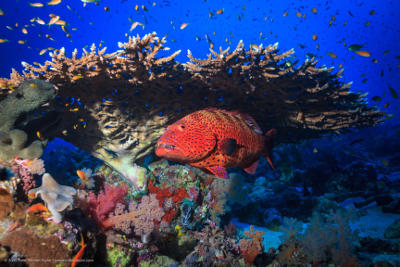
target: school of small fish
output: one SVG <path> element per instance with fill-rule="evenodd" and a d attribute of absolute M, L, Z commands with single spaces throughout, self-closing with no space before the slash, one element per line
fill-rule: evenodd
<path fill-rule="evenodd" d="M 41 38 L 55 42 L 60 41 L 53 38 L 54 31 L 46 32 L 47 27 L 50 30 L 54 28 L 63 32 L 65 37 L 71 40 L 75 31 L 79 31 L 78 27 L 74 27 L 57 11 L 51 12 L 57 8 L 65 8 L 81 20 L 85 20 L 76 7 L 72 7 L 67 1 L 59 0 L 44 1 L 21 3 L 32 8 L 32 17 L 27 24 L 17 22 L 6 26 L 9 31 L 19 30 L 22 35 L 16 40 L 3 34 L 0 39 L 0 45 L 15 42 L 22 46 L 37 50 L 38 55 L 43 56 L 56 48 L 49 46 L 40 48 L 31 46 L 29 36 L 36 33 Z M 334 13 L 327 5 L 324 9 L 316 1 L 315 6 L 288 7 L 280 12 L 270 9 L 269 14 L 263 11 L 261 20 L 268 24 L 278 20 L 285 21 L 294 20 L 300 23 L 307 19 L 317 17 L 326 22 L 328 27 L 334 27 L 340 23 L 344 26 L 348 25 L 352 19 L 361 15 L 355 10 L 348 10 L 341 12 L 346 14 L 348 18 L 343 18 L 343 14 L 338 11 Z M 134 4 L 132 8 L 134 15 L 129 16 L 130 25 L 127 29 L 126 37 L 130 31 L 145 30 L 152 8 L 160 6 L 170 7 L 170 1 L 163 0 L 159 3 L 151 2 Z M 337 42 L 343 44 L 349 54 L 345 56 L 362 60 L 370 58 L 369 62 L 379 65 L 382 57 L 392 52 L 388 49 L 384 50 L 380 55 L 375 51 L 371 52 L 368 48 L 371 44 L 365 43 L 351 43 L 343 38 Z M 211 23 L 220 17 L 235 18 L 241 22 L 247 18 L 249 7 L 237 3 L 234 10 L 221 4 L 213 8 L 204 10 L 205 17 L 209 19 Z M 180 30 L 186 33 L 196 31 L 196 27 L 189 17 L 190 12 L 188 9 L 183 20 L 183 13 L 180 19 L 174 18 L 169 21 L 173 31 Z M 205 41 L 212 50 L 215 44 L 213 40 L 219 33 L 215 31 L 194 33 L 194 40 L 201 42 Z M 94 8 L 99 5 L 105 12 L 115 11 L 102 0 L 80 0 L 83 8 Z M 343 68 L 344 53 L 341 47 L 324 52 L 329 56 L 325 59 L 331 59 L 333 63 L 340 60 L 339 68 Z M 315 32 L 310 35 L 317 51 L 322 49 L 321 44 L 329 33 Z M 376 17 L 380 12 L 372 8 L 363 15 L 367 15 L 362 23 L 366 27 L 371 27 L 372 18 Z M 278 34 L 271 31 L 259 31 L 259 37 L 261 41 L 272 37 L 277 38 Z M 385 98 L 386 94 L 371 96 L 373 102 L 380 102 L 385 99 L 384 105 L 386 109 L 389 105 Z M 397 90 L 388 84 L 389 94 L 393 99 L 397 99 Z M 231 45 L 235 35 L 230 31 L 228 36 L 224 37 L 226 44 Z M 316 58 L 318 54 L 320 58 L 324 58 L 322 53 L 306 53 L 305 58 Z M 42 10 L 47 9 L 49 18 L 45 19 L 42 14 L 36 14 L 35 10 Z M 0 16 L 7 17 L 7 7 L 0 7 Z M 291 67 L 296 61 L 295 57 L 285 62 L 286 66 Z M 299 49 L 310 49 L 308 44 L 298 43 Z M 259 45 L 251 43 L 250 49 L 258 50 Z M 398 61 L 395 67 L 400 70 L 400 55 L 396 57 Z M 368 83 L 369 79 L 363 76 L 360 83 Z M 84 78 L 78 75 L 72 78 L 73 81 Z M 387 71 L 380 70 L 380 76 L 383 77 Z M 173 37 L 169 40 L 176 43 L 178 38 Z M 89 20 L 89 25 L 94 26 L 95 22 Z M 293 25 L 293 29 L 297 31 L 298 25 Z M 40 27 L 40 31 L 34 30 L 33 27 Z M 390 67 L 389 72 L 395 69 Z M 99 47 L 104 44 L 102 40 Z"/>

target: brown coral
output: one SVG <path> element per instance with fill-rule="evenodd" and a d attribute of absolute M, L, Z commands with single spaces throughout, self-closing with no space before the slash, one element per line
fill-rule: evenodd
<path fill-rule="evenodd" d="M 240 242 L 240 250 L 241 252 L 244 256 L 245 261 L 248 263 L 253 263 L 255 259 L 259 254 L 263 252 L 263 245 L 262 243 L 263 239 L 262 235 L 266 233 L 264 232 L 256 231 L 253 226 L 251 226 L 249 231 L 248 231 L 243 234 L 249 238 L 250 239 L 241 239 Z"/>
<path fill-rule="evenodd" d="M 279 55 L 277 45 L 245 50 L 241 41 L 232 53 L 228 49 L 217 52 L 211 49 L 207 59 L 196 59 L 189 50 L 188 56 L 191 61 L 184 64 L 173 61 L 180 50 L 166 57 L 156 57 L 159 51 L 168 50 L 165 46 L 165 38 L 159 39 L 154 32 L 143 37 L 129 38 L 128 42 L 119 44 L 122 49 L 110 54 L 105 54 L 105 49 L 99 50 L 93 45 L 89 53 L 84 49 L 80 58 L 74 50 L 71 58 L 66 57 L 64 49 L 56 50 L 51 54 L 52 60 L 38 66 L 25 63 L 25 70 L 21 76 L 14 69 L 9 80 L 1 78 L 0 82 L 9 86 L 18 86 L 24 79 L 34 78 L 45 79 L 56 85 L 59 98 L 51 102 L 50 108 L 63 113 L 62 120 L 52 134 L 65 139 L 82 148 L 92 152 L 117 170 L 151 152 L 157 139 L 163 132 L 166 125 L 196 110 L 209 106 L 239 110 L 249 113 L 260 125 L 264 130 L 274 127 L 278 129 L 278 142 L 294 142 L 307 138 L 316 137 L 329 132 L 337 132 L 352 127 L 372 126 L 381 121 L 383 113 L 367 106 L 362 96 L 349 92 L 350 84 L 345 84 L 338 80 L 342 72 L 332 73 L 332 68 L 317 68 L 314 58 L 297 67 L 286 63 L 287 58 L 295 52 L 291 50 Z M 80 99 L 80 103 L 70 103 L 72 98 Z M 9 91 L 2 91 L 3 95 Z"/>
<path fill-rule="evenodd" d="M 21 228 L 9 233 L 3 238 L 0 241 L 0 245 L 11 249 L 11 252 L 17 252 L 24 256 L 27 264 L 31 267 L 50 267 L 55 266 L 59 263 L 68 264 L 72 258 L 72 255 L 65 245 L 61 243 L 57 236 L 53 236 L 42 238 L 38 237 L 33 231 L 26 228 Z"/>
<path fill-rule="evenodd" d="M 6 218 L 21 219 L 25 217 L 26 204 L 21 202 L 17 202 L 17 203 L 14 201 L 13 196 L 4 189 L 0 188 L 0 220 L 2 220 Z"/>

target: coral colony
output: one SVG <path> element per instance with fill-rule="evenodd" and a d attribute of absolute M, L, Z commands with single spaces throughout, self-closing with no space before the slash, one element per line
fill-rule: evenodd
<path fill-rule="evenodd" d="M 342 169 L 337 161 L 337 180 L 321 179 L 329 169 L 320 167 L 312 173 L 305 169 L 291 169 L 289 162 L 304 165 L 290 144 L 329 134 L 338 134 L 350 128 L 373 126 L 382 121 L 385 114 L 364 102 L 363 96 L 349 91 L 350 84 L 338 80 L 342 72 L 333 73 L 331 68 L 318 68 L 313 57 L 296 68 L 290 64 L 282 64 L 294 51 L 279 53 L 277 45 L 251 47 L 247 50 L 241 41 L 233 51 L 210 49 L 211 53 L 206 59 L 197 59 L 188 51 L 189 62 L 183 64 L 174 61 L 180 50 L 165 57 L 158 56 L 159 52 L 165 50 L 166 39 L 151 33 L 141 37 L 129 37 L 128 42 L 119 44 L 120 50 L 106 54 L 106 48 L 98 49 L 94 45 L 79 57 L 77 49 L 67 58 L 65 49 L 53 50 L 50 61 L 32 65 L 24 63 L 25 70 L 21 74 L 13 70 L 9 79 L 0 79 L 3 88 L 0 92 L 0 260 L 23 260 L 30 266 L 87 266 L 87 261 L 94 266 L 345 266 L 361 266 L 369 261 L 366 254 L 374 250 L 374 242 L 383 242 L 394 251 L 399 252 L 399 245 L 390 241 L 392 236 L 399 236 L 399 225 L 392 224 L 385 233 L 388 240 L 360 238 L 350 226 L 360 215 L 361 209 L 346 209 L 344 202 L 352 197 L 364 197 L 360 201 L 351 199 L 360 208 L 376 201 L 390 212 L 399 207 L 399 198 L 389 194 L 380 187 L 366 188 L 366 184 L 350 178 L 354 171 L 372 180 L 376 177 L 365 163 Z M 209 168 L 214 174 L 195 164 L 180 164 L 162 159 L 151 160 L 157 142 L 168 126 L 189 114 L 210 107 L 247 113 L 239 123 L 255 136 L 276 128 L 274 160 L 276 171 L 266 174 L 251 168 L 254 177 L 235 168 L 225 180 L 215 176 L 220 169 Z M 216 150 L 213 160 L 218 161 L 220 153 L 233 157 L 240 149 L 240 140 L 232 137 L 220 140 L 210 148 Z M 46 146 L 57 137 L 74 144 L 54 152 L 46 152 Z M 89 157 L 88 153 L 102 161 L 98 166 L 81 164 Z M 220 112 L 215 120 L 225 117 L 239 121 L 231 112 Z M 179 150 L 179 138 L 175 144 L 163 144 L 162 149 Z M 61 162 L 60 168 L 46 169 L 46 162 Z M 369 199 L 371 191 L 380 192 L 380 198 Z M 258 169 L 270 169 L 264 159 Z M 197 147 L 184 152 L 191 153 L 203 147 Z M 332 187 L 336 194 L 324 194 Z M 255 225 L 247 228 L 240 221 Z M 34 259 L 54 259 L 47 262 Z M 277 232 L 281 236 L 272 241 Z M 257 225 L 267 226 L 260 230 Z"/>

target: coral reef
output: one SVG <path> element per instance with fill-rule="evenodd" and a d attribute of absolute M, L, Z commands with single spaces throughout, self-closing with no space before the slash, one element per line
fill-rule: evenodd
<path fill-rule="evenodd" d="M 142 197 L 139 204 L 135 201 L 131 201 L 129 204 L 128 211 L 125 211 L 125 207 L 121 204 L 118 204 L 114 212 L 114 215 L 111 215 L 104 223 L 104 227 L 113 227 L 122 231 L 130 235 L 132 227 L 136 235 L 142 237 L 143 242 L 148 243 L 148 237 L 155 228 L 155 223 L 159 223 L 164 214 L 163 209 L 159 205 L 159 203 L 154 194 L 150 194 L 152 195 Z"/>
<path fill-rule="evenodd" d="M 293 49 L 279 55 L 277 44 L 264 47 L 245 49 L 241 41 L 231 53 L 228 49 L 217 52 L 210 48 L 211 54 L 205 59 L 196 59 L 189 50 L 188 56 L 190 61 L 184 64 L 175 62 L 174 58 L 180 51 L 165 57 L 156 57 L 160 51 L 167 50 L 165 37 L 160 39 L 154 32 L 143 37 L 130 37 L 128 42 L 119 44 L 121 50 L 106 55 L 105 49 L 97 50 L 93 44 L 89 52 L 83 49 L 83 54 L 80 58 L 76 49 L 70 58 L 66 56 L 64 49 L 56 50 L 51 53 L 52 60 L 40 65 L 32 65 L 24 63 L 25 70 L 22 75 L 13 70 L 9 79 L 0 79 L 6 87 L 15 87 L 28 79 L 44 79 L 57 86 L 57 98 L 49 103 L 47 110 L 49 114 L 61 114 L 60 119 L 55 119 L 53 115 L 47 121 L 52 127 L 51 133 L 43 133 L 47 138 L 58 136 L 88 151 L 123 173 L 125 167 L 148 154 L 152 151 L 156 141 L 165 130 L 166 125 L 196 110 L 210 106 L 240 110 L 249 114 L 257 121 L 264 130 L 274 126 L 278 131 L 278 142 L 296 142 L 305 138 L 317 137 L 325 133 L 338 132 L 353 127 L 375 126 L 385 114 L 367 106 L 363 96 L 349 91 L 350 84 L 343 84 L 338 78 L 342 72 L 332 73 L 332 68 L 316 67 L 316 61 L 312 59 L 297 67 L 293 64 L 285 64 L 285 60 L 294 53 Z M 8 90 L 2 90 L 2 99 L 7 94 Z"/>
<path fill-rule="evenodd" d="M 264 232 L 256 231 L 253 226 L 251 226 L 249 231 L 244 233 L 244 235 L 248 238 L 244 239 L 240 239 L 240 249 L 241 253 L 243 253 L 245 261 L 248 263 L 253 263 L 256 257 L 263 252 L 263 245 L 262 243 L 263 239 L 262 235 L 266 233 Z"/>
<path fill-rule="evenodd" d="M 47 103 L 51 100 L 56 96 L 56 90 L 54 86 L 50 83 L 43 80 L 35 79 L 27 80 L 21 83 L 16 90 L 9 94 L 5 99 L 1 101 L 0 110 L 0 131 L 9 131 L 15 128 L 15 123 L 22 115 L 26 116 L 26 114 L 38 108 L 42 105 Z"/>
<path fill-rule="evenodd" d="M 30 159 L 39 158 L 42 154 L 43 151 L 42 144 L 39 140 L 37 140 L 31 143 L 27 143 L 28 137 L 26 133 L 21 130 L 15 129 L 8 132 L 0 131 L 0 161 L 7 161 L 11 160 L 16 157 L 19 157 L 25 159 Z"/>
<path fill-rule="evenodd" d="M 1 188 L 0 189 L 0 220 L 8 218 L 18 219 L 26 217 L 25 216 L 25 214 L 26 204 L 22 202 L 15 202 L 13 198 L 12 194 Z"/>
<path fill-rule="evenodd" d="M 11 163 L 11 169 L 14 173 L 16 177 L 17 178 L 21 180 L 22 184 L 22 188 L 26 196 L 27 195 L 28 195 L 29 190 L 37 186 L 36 185 L 34 174 L 41 175 L 45 172 L 43 160 L 39 159 L 28 160 L 24 160 L 17 158 L 15 158 Z"/>
<path fill-rule="evenodd" d="M 67 264 L 72 257 L 70 250 L 63 244 L 60 241 L 56 236 L 42 237 L 39 237 L 34 231 L 24 228 L 8 233 L 5 237 L 0 240 L 0 245 L 10 248 L 12 252 L 18 252 L 26 259 L 22 260 L 32 267 L 53 267 L 60 263 Z"/>
<path fill-rule="evenodd" d="M 105 185 L 104 190 L 100 191 L 98 195 L 96 195 L 92 192 L 89 192 L 87 197 L 79 201 L 84 211 L 96 222 L 97 226 L 101 229 L 104 229 L 108 227 L 103 223 L 108 219 L 108 215 L 115 210 L 116 206 L 120 203 L 124 201 L 128 191 L 128 186 L 119 186 Z"/>
<path fill-rule="evenodd" d="M 40 187 L 36 188 L 30 190 L 29 193 L 35 194 L 35 196 L 40 195 L 41 199 L 45 202 L 47 207 L 52 214 L 54 222 L 61 222 L 62 218 L 61 212 L 65 210 L 65 209 L 69 207 L 71 208 L 73 204 L 73 197 L 76 193 L 76 191 L 73 187 L 61 185 L 57 183 L 54 179 L 49 173 L 45 173 L 42 177 L 42 184 Z"/>

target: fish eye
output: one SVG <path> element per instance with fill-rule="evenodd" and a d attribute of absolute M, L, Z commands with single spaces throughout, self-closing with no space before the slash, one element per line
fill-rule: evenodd
<path fill-rule="evenodd" d="M 183 131 L 185 129 L 185 125 L 180 125 L 178 126 L 179 130 Z"/>

